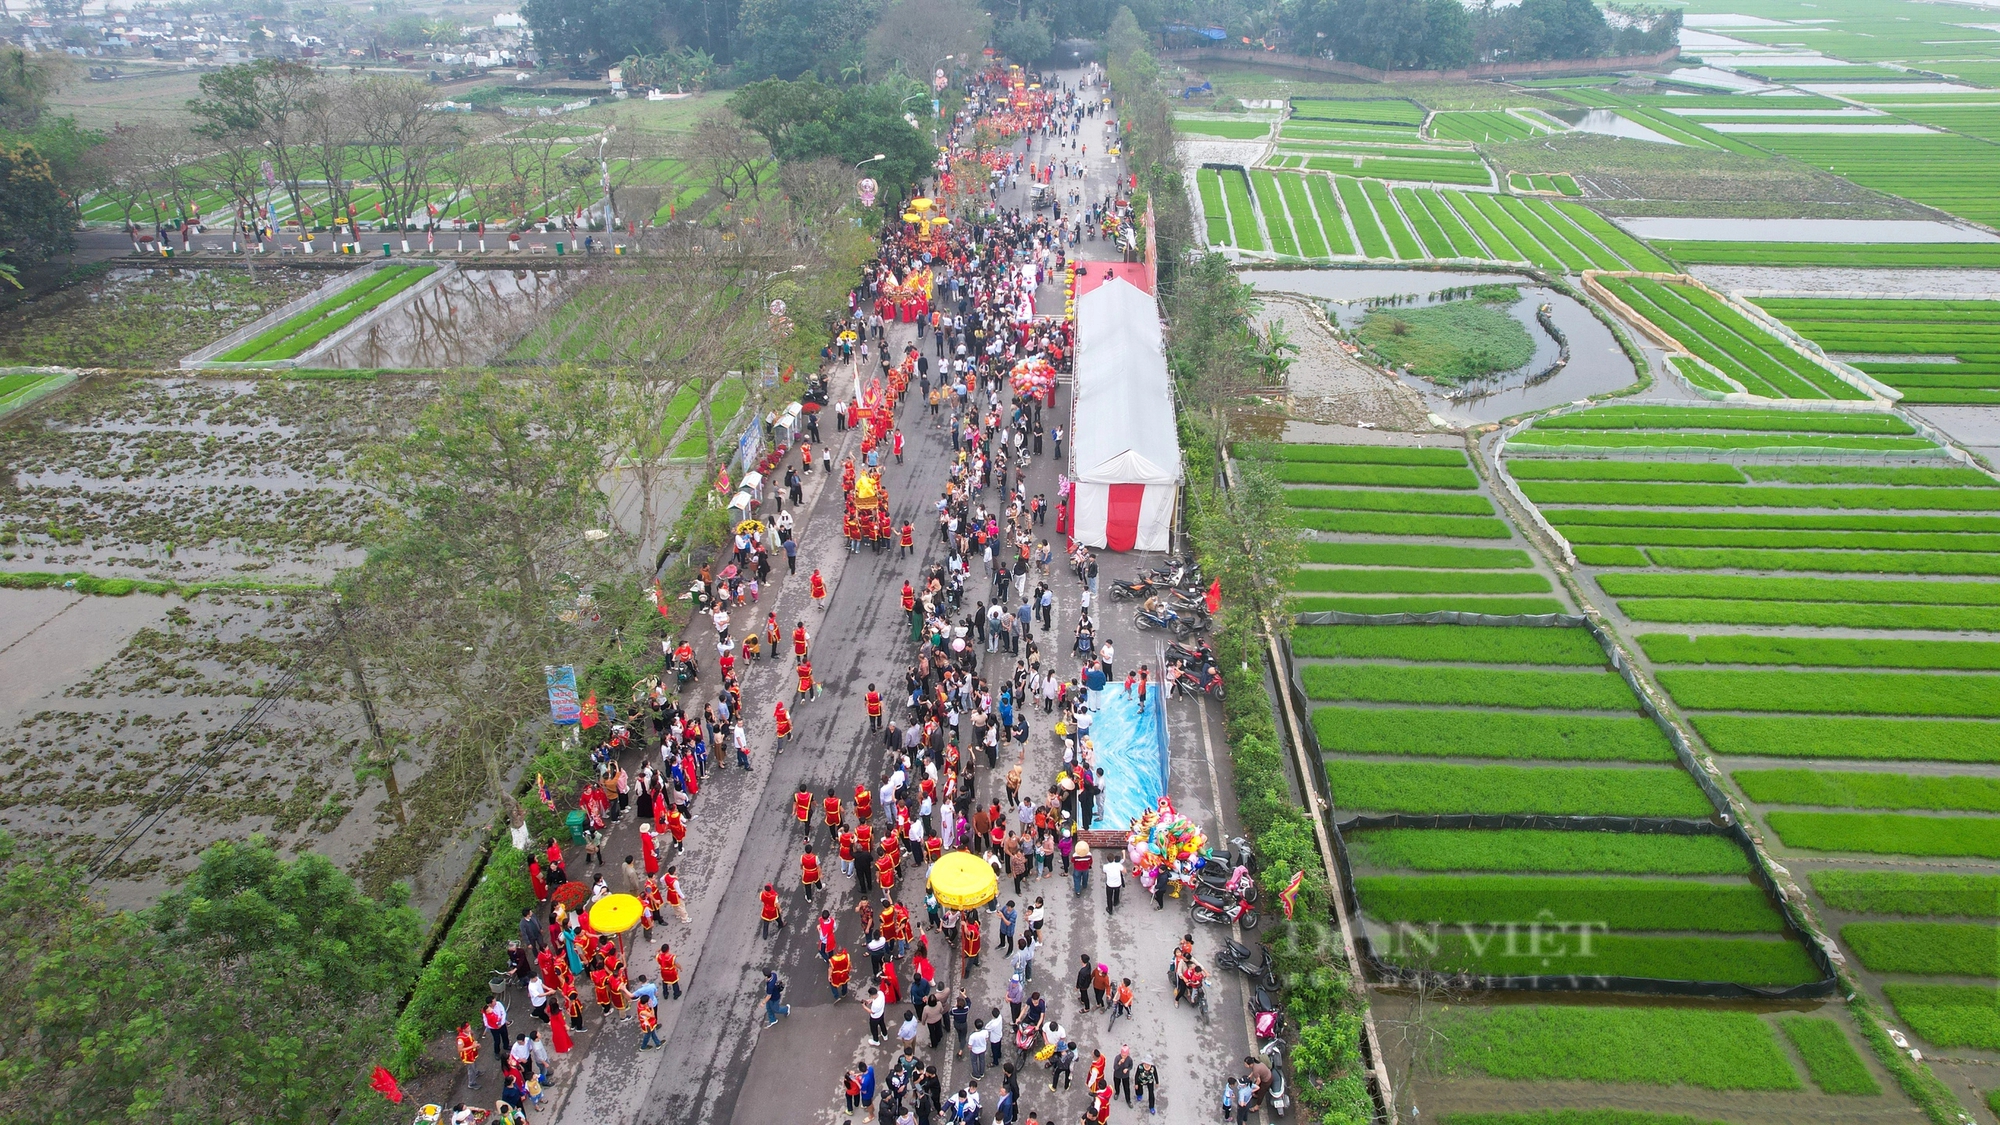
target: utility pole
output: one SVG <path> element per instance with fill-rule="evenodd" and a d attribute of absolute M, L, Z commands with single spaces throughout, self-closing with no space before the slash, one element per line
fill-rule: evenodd
<path fill-rule="evenodd" d="M 608 241 L 615 230 L 615 219 L 610 178 L 606 153 L 609 137 L 615 126 L 609 126 L 604 133 L 600 135 L 599 149 L 601 184 L 604 195 L 603 209 L 605 221 L 605 231 Z"/>
<path fill-rule="evenodd" d="M 379 723 L 363 668 L 348 632 L 341 597 L 336 593 L 333 600 L 334 614 L 347 667 L 354 681 L 356 696 L 373 739 L 377 762 L 381 768 L 386 794 L 392 813 L 399 828 L 407 825 L 394 768 L 394 761 Z"/>

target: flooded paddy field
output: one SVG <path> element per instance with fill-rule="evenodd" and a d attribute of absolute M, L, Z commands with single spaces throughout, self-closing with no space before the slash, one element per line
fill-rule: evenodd
<path fill-rule="evenodd" d="M 315 289 L 335 276 L 328 271 L 267 265 L 257 269 L 254 282 L 246 271 L 224 267 L 174 268 L 119 268 L 54 294 L 17 305 L 0 314 L 0 365 L 55 365 L 90 368 L 172 368 L 186 355 Z"/>

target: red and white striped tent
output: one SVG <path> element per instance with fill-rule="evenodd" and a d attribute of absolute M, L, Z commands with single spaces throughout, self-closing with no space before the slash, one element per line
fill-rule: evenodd
<path fill-rule="evenodd" d="M 1172 393 L 1157 305 L 1145 265 L 1092 263 L 1076 285 L 1076 348 L 1069 471 L 1074 487 L 1074 538 L 1087 545 L 1117 551 L 1167 551 L 1182 468 Z"/>

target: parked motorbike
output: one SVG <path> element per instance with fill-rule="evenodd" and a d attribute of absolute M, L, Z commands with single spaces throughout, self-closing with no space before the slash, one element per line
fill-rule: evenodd
<path fill-rule="evenodd" d="M 1112 581 L 1109 586 L 1109 594 L 1116 600 L 1131 600 L 1148 598 L 1153 592 L 1153 586 L 1148 582 L 1138 579 Z"/>
<path fill-rule="evenodd" d="M 1256 985 L 1274 990 L 1278 984 L 1275 966 L 1275 959 L 1267 946 L 1259 942 L 1253 947 L 1227 938 L 1214 957 L 1217 965 L 1243 973 Z"/>
<path fill-rule="evenodd" d="M 1246 930 L 1254 930 L 1261 920 L 1251 904 L 1250 898 L 1240 891 L 1235 894 L 1221 893 L 1203 884 L 1194 889 L 1190 908 L 1194 921 L 1226 925 L 1234 922 L 1239 924 Z"/>
<path fill-rule="evenodd" d="M 1223 696 L 1224 686 L 1221 674 L 1212 663 L 1197 670 L 1177 664 L 1169 663 L 1166 670 L 1166 678 L 1170 692 L 1192 696 L 1209 696 L 1220 700 Z"/>
<path fill-rule="evenodd" d="M 1169 610 L 1162 613 L 1153 613 L 1141 608 L 1135 616 L 1135 623 L 1139 628 L 1150 630 L 1156 629 L 1171 631 L 1175 636 L 1184 638 L 1199 630 L 1206 630 L 1209 624 L 1205 621 L 1198 622 Z"/>
<path fill-rule="evenodd" d="M 1197 641 L 1191 646 L 1178 641 L 1169 643 L 1165 651 L 1166 662 L 1170 665 L 1190 665 L 1197 668 L 1215 664 L 1215 653 L 1209 642 L 1205 638 Z"/>

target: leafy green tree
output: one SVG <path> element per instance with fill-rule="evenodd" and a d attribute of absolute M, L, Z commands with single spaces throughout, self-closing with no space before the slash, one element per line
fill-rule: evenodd
<path fill-rule="evenodd" d="M 1030 15 L 1025 18 L 1014 20 L 998 26 L 994 33 L 994 44 L 999 53 L 1008 59 L 1026 65 L 1037 65 L 1050 57 L 1055 46 L 1049 25 L 1037 16 Z"/>
<path fill-rule="evenodd" d="M 46 52 L 31 54 L 19 46 L 0 47 L 0 130 L 29 130 L 37 124 L 45 110 L 47 96 L 59 84 L 62 65 L 55 56 Z"/>
<path fill-rule="evenodd" d="M 667 5 L 658 0 L 527 0 L 520 11 L 534 33 L 537 46 L 561 56 L 585 62 L 607 63 L 631 55 L 648 56 L 661 50 L 670 18 Z"/>
<path fill-rule="evenodd" d="M 46 853 L 21 854 L 10 839 L 0 835 L 0 986 L 11 1002 L 0 1006 L 0 1035 L 10 1047 L 0 1065 L 0 1121 L 25 1122 L 68 1120 L 326 1122 L 386 1037 L 390 1011 L 415 969 L 421 922 L 398 891 L 383 903 L 368 898 L 321 856 L 282 861 L 261 839 L 211 848 L 185 886 L 148 913 L 113 912 L 91 898 L 83 870 Z"/>
<path fill-rule="evenodd" d="M 22 262 L 37 262 L 67 251 L 73 246 L 74 202 L 60 188 L 50 163 L 31 145 L 0 142 L 0 248 Z"/>
<path fill-rule="evenodd" d="M 319 73 L 307 64 L 290 60 L 266 58 L 204 74 L 198 82 L 202 97 L 188 100 L 187 109 L 197 122 L 194 131 L 204 139 L 225 146 L 233 180 L 245 181 L 266 159 L 288 195 L 294 215 L 303 215 L 303 179 L 309 166 L 309 151 L 305 143 L 311 111 L 326 94 L 319 86 Z M 238 184 L 237 193 L 243 196 L 245 184 Z"/>
<path fill-rule="evenodd" d="M 933 152 L 928 135 L 911 126 L 905 116 L 924 96 L 925 88 L 908 80 L 839 88 L 808 78 L 792 82 L 774 79 L 751 84 L 733 95 L 729 104 L 751 130 L 763 136 L 781 162 L 804 162 L 830 156 L 852 165 L 882 153 L 886 159 L 869 164 L 868 173 L 886 186 L 885 203 L 899 203 L 905 190 L 927 173 Z"/>
<path fill-rule="evenodd" d="M 1382 70 L 1413 69 L 1447 69 L 1466 65 L 1474 59 L 1472 17 L 1458 0 L 1309 0 L 1298 9 L 1291 35 L 1298 40 L 1312 40 L 1323 34 L 1325 47 L 1335 58 Z"/>
<path fill-rule="evenodd" d="M 1595 57 L 1604 54 L 1610 44 L 1611 34 L 1602 10 L 1589 0 L 1524 0 L 1518 7 L 1501 15 L 1515 27 L 1512 39 L 1516 56 L 1539 60 Z"/>
<path fill-rule="evenodd" d="M 797 78 L 809 73 L 836 80 L 843 67 L 860 65 L 864 52 L 864 40 L 875 26 L 881 11 L 881 0 L 742 0 L 738 31 L 741 52 L 738 62 L 749 77 Z"/>

